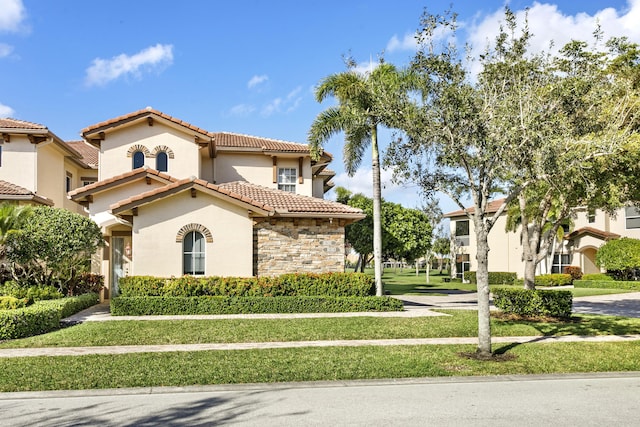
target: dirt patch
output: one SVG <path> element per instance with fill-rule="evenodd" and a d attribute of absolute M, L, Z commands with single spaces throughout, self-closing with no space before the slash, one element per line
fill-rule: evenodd
<path fill-rule="evenodd" d="M 493 353 L 490 355 L 485 355 L 477 352 L 473 353 L 469 352 L 462 352 L 458 353 L 458 357 L 474 360 L 484 361 L 501 362 L 506 362 L 516 360 L 519 356 L 509 353 L 503 353 L 499 354 L 497 353 Z"/>

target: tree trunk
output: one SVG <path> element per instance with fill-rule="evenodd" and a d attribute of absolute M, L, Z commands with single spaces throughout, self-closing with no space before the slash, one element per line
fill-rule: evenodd
<path fill-rule="evenodd" d="M 477 219 L 475 223 L 477 243 L 477 252 L 476 259 L 478 264 L 476 276 L 477 280 L 478 306 L 478 344 L 477 353 L 483 357 L 488 357 L 492 356 L 491 341 L 490 314 L 490 307 L 489 302 L 490 292 L 488 280 L 488 254 L 489 250 L 488 239 L 488 233 L 481 219 Z"/>
<path fill-rule="evenodd" d="M 532 235 L 529 224 L 522 223 L 522 231 L 521 238 L 523 247 L 524 275 L 524 288 L 531 290 L 535 289 L 535 276 L 536 262 L 535 262 L 537 251 L 531 247 L 537 243 L 533 240 L 535 236 Z"/>
<path fill-rule="evenodd" d="M 382 243 L 381 220 L 381 192 L 380 173 L 379 152 L 377 138 L 377 128 L 375 125 L 371 130 L 372 160 L 373 188 L 373 240 L 374 262 L 374 277 L 377 297 L 384 294 L 382 280 Z"/>
<path fill-rule="evenodd" d="M 430 282 L 430 257 L 426 258 L 426 283 L 429 284 Z"/>

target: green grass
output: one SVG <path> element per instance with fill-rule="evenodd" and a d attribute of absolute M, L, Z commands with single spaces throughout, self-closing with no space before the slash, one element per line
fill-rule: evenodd
<path fill-rule="evenodd" d="M 503 375 L 585 372 L 640 371 L 640 341 L 619 343 L 571 343 L 504 345 L 493 346 L 498 353 L 507 350 L 516 359 L 503 362 L 482 362 L 461 357 L 460 352 L 474 352 L 474 345 L 306 348 L 195 352 L 187 353 L 169 353 L 18 358 L 0 360 L 0 392 L 39 390 L 90 389 L 161 386 L 180 386 L 214 384 L 395 378 L 438 376 Z"/>
<path fill-rule="evenodd" d="M 440 310 L 450 316 L 407 318 L 392 318 L 370 317 L 301 319 L 250 319 L 194 320 L 128 321 L 88 322 L 43 335 L 0 343 L 0 348 L 71 347 L 88 346 L 176 344 L 333 340 L 428 338 L 457 337 L 477 337 L 477 312 L 473 310 Z M 569 321 L 553 323 L 492 319 L 492 335 L 497 336 L 578 335 L 609 335 L 640 334 L 640 319 L 609 316 L 577 315 Z"/>

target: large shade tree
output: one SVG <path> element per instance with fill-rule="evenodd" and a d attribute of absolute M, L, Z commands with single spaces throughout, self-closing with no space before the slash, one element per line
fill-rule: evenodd
<path fill-rule="evenodd" d="M 412 62 L 412 69 L 419 84 L 419 94 L 412 105 L 404 110 L 394 125 L 403 130 L 405 135 L 389 148 L 388 162 L 395 166 L 399 178 L 416 182 L 427 195 L 439 191 L 449 196 L 465 213 L 473 226 L 476 237 L 477 286 L 478 294 L 478 355 L 483 358 L 492 356 L 489 302 L 488 269 L 488 236 L 500 216 L 511 202 L 536 179 L 533 159 L 543 157 L 547 151 L 553 153 L 552 143 L 563 136 L 565 126 L 555 113 L 559 106 L 548 96 L 549 84 L 555 76 L 543 66 L 544 56 L 527 51 L 531 35 L 526 25 L 519 27 L 513 13 L 506 9 L 504 22 L 497 37 L 484 53 L 476 57 L 464 56 L 455 45 L 457 27 L 455 14 L 433 15 L 425 12 L 421 21 L 422 27 L 418 34 L 419 49 Z M 489 201 L 499 195 L 504 196 L 507 202 L 494 210 L 489 208 Z M 471 200 L 473 206 L 466 209 L 467 200 Z"/>
<path fill-rule="evenodd" d="M 391 113 L 397 111 L 405 82 L 406 73 L 387 63 L 382 62 L 370 71 L 364 73 L 357 70 L 354 60 L 347 60 L 347 71 L 330 75 L 321 80 L 315 91 L 316 101 L 321 102 L 330 97 L 336 98 L 339 104 L 329 107 L 318 115 L 311 126 L 308 137 L 312 158 L 318 159 L 323 150 L 324 145 L 334 134 L 345 133 L 345 140 L 343 151 L 344 165 L 348 174 L 352 176 L 361 164 L 367 147 L 371 147 L 373 183 L 373 246 L 376 295 L 383 295 L 382 274 L 382 245 L 380 159 L 378 137 L 378 131 L 381 126 L 389 126 Z"/>

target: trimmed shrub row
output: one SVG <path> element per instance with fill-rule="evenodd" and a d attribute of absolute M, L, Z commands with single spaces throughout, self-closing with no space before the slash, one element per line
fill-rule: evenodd
<path fill-rule="evenodd" d="M 618 289 L 635 290 L 640 291 L 640 282 L 636 281 L 615 281 L 610 278 L 607 280 L 578 280 L 574 281 L 574 287 L 587 288 L 601 288 Z"/>
<path fill-rule="evenodd" d="M 31 304 L 36 301 L 56 299 L 63 298 L 63 294 L 53 286 L 22 286 L 13 281 L 8 281 L 1 285 L 0 286 L 0 295 L 9 296 L 20 299 L 27 299 L 27 304 Z"/>
<path fill-rule="evenodd" d="M 526 316 L 539 316 L 570 317 L 572 310 L 572 293 L 568 291 L 542 290 L 530 290 L 515 288 L 513 289 L 503 288 L 493 290 L 493 301 L 495 306 L 506 313 L 511 313 Z"/>
<path fill-rule="evenodd" d="M 59 328 L 61 319 L 76 313 L 97 303 L 99 299 L 98 294 L 92 293 L 83 295 L 76 297 L 70 297 L 54 300 L 41 301 L 27 307 L 10 310 L 0 310 L 0 340 L 13 339 L 22 338 L 45 333 L 55 330 Z"/>
<path fill-rule="evenodd" d="M 560 286 L 571 285 L 573 281 L 571 274 L 543 274 L 541 275 L 535 276 L 535 284 L 538 286 L 549 286 L 547 287 L 556 286 Z"/>
<path fill-rule="evenodd" d="M 513 284 L 517 277 L 517 273 L 507 272 L 488 272 L 489 280 L 489 284 Z M 477 283 L 476 272 L 474 271 L 468 271 L 464 273 L 464 278 L 471 283 L 475 284 Z"/>
<path fill-rule="evenodd" d="M 131 276 L 121 278 L 119 284 L 120 296 L 125 297 L 148 296 L 161 296 L 184 297 L 208 296 L 251 297 L 300 296 L 330 296 L 337 297 L 356 296 L 363 297 L 375 294 L 375 286 L 373 278 L 362 273 L 327 273 L 323 274 L 287 274 L 276 277 L 241 278 L 237 277 L 200 277 L 186 276 L 175 278 L 163 278 L 148 276 Z"/>
<path fill-rule="evenodd" d="M 581 280 L 592 281 L 612 281 L 615 279 L 614 278 L 607 274 L 603 273 L 593 273 L 591 274 L 584 274 Z"/>
<path fill-rule="evenodd" d="M 325 313 L 348 312 L 383 311 L 403 311 L 403 305 L 400 300 L 388 297 L 316 297 L 310 296 L 267 298 L 263 297 L 223 297 L 219 296 L 199 297 L 121 297 L 111 299 L 111 314 L 116 316 L 127 315 L 185 315 L 208 314 L 238 314 L 261 313 Z"/>

